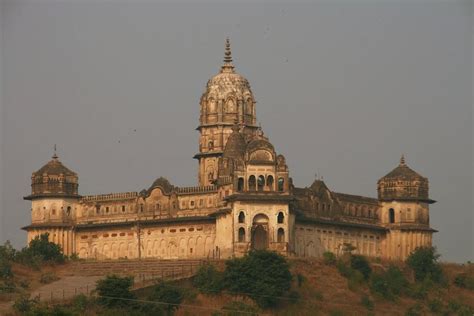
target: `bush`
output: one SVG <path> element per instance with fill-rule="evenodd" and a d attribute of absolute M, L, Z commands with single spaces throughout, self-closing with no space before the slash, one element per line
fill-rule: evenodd
<path fill-rule="evenodd" d="M 58 278 L 53 272 L 46 272 L 48 273 L 43 273 L 40 278 L 40 283 L 47 284 L 48 284 L 54 281 L 59 280 L 59 276 Z"/>
<path fill-rule="evenodd" d="M 13 277 L 13 274 L 11 268 L 11 263 L 7 259 L 0 257 L 0 279 L 7 280 L 5 279 L 9 279 Z"/>
<path fill-rule="evenodd" d="M 368 280 L 372 271 L 372 270 L 368 261 L 364 256 L 358 255 L 353 255 L 350 260 L 351 266 L 351 268 L 361 272 L 364 277 L 365 280 Z"/>
<path fill-rule="evenodd" d="M 261 307 L 268 307 L 276 305 L 278 301 L 278 297 L 283 296 L 290 288 L 292 278 L 289 269 L 289 265 L 284 257 L 274 252 L 259 250 L 257 251 L 252 251 L 242 258 L 239 258 L 226 261 L 226 269 L 224 275 L 224 282 L 226 287 L 232 292 L 237 294 L 241 293 L 249 295 Z"/>
<path fill-rule="evenodd" d="M 437 283 L 441 283 L 443 280 L 443 276 L 441 268 L 437 261 L 439 257 L 434 247 L 422 247 L 414 250 L 406 260 L 407 265 L 413 269 L 415 276 L 415 280 L 419 282 L 424 280 L 424 279 L 428 278 Z"/>
<path fill-rule="evenodd" d="M 36 307 L 39 303 L 37 299 L 30 299 L 29 296 L 24 295 L 20 297 L 15 301 L 13 305 L 13 309 L 18 312 L 23 314 L 32 311 L 34 307 Z"/>
<path fill-rule="evenodd" d="M 443 308 L 443 304 L 441 300 L 437 299 L 433 299 L 428 302 L 428 306 L 430 310 L 430 312 L 438 314 L 442 312 Z"/>
<path fill-rule="evenodd" d="M 406 289 L 409 284 L 405 277 L 398 267 L 391 265 L 386 272 L 379 274 L 372 274 L 369 285 L 372 292 L 373 293 L 386 299 L 393 299 L 403 293 Z"/>
<path fill-rule="evenodd" d="M 211 264 L 207 264 L 200 267 L 197 273 L 193 279 L 193 284 L 198 288 L 200 292 L 207 294 L 216 294 L 220 292 L 223 288 L 223 273 L 217 271 L 215 267 Z"/>
<path fill-rule="evenodd" d="M 147 298 L 152 301 L 156 301 L 162 303 L 167 303 L 164 305 L 159 306 L 163 308 L 169 313 L 171 313 L 175 310 L 178 309 L 184 297 L 184 292 L 179 288 L 168 283 L 163 281 L 158 284 L 158 285 L 154 287 L 152 294 Z"/>
<path fill-rule="evenodd" d="M 296 276 L 298 287 L 301 287 L 306 280 L 306 278 L 304 277 L 305 276 L 299 273 L 298 272 Z"/>
<path fill-rule="evenodd" d="M 323 253 L 323 260 L 326 265 L 334 265 L 336 262 L 336 257 L 334 253 L 327 251 Z"/>
<path fill-rule="evenodd" d="M 130 290 L 133 284 L 133 280 L 132 277 L 120 277 L 116 275 L 110 275 L 105 278 L 97 281 L 96 284 L 96 291 L 98 295 L 98 302 L 102 305 L 108 307 L 123 307 L 132 305 L 130 299 L 134 299 L 135 297 L 133 293 L 132 294 Z"/>
<path fill-rule="evenodd" d="M 422 306 L 418 303 L 408 308 L 405 314 L 407 316 L 415 316 L 422 315 Z"/>
<path fill-rule="evenodd" d="M 474 290 L 474 277 L 469 275 L 465 273 L 463 273 L 456 276 L 453 283 L 457 286 L 461 288 L 469 289 L 470 290 Z"/>
<path fill-rule="evenodd" d="M 456 301 L 450 301 L 448 304 L 448 310 L 453 313 L 460 316 L 472 316 L 474 313 L 474 308 L 471 307 L 467 305 L 462 304 Z"/>

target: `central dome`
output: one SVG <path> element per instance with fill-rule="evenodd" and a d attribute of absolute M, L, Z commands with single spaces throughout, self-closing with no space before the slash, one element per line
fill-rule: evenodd
<path fill-rule="evenodd" d="M 254 106 L 255 102 L 248 79 L 235 72 L 231 54 L 229 38 L 226 41 L 224 61 L 219 73 L 211 78 L 207 83 L 205 91 L 201 98 L 201 125 L 217 124 L 232 125 L 236 122 L 248 125 L 255 125 L 255 110 Z"/>

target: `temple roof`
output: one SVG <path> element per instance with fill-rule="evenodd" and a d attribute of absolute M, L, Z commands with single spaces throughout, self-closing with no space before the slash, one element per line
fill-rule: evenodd
<path fill-rule="evenodd" d="M 399 165 L 379 180 L 379 181 L 384 180 L 426 180 L 426 178 L 422 176 L 410 168 L 406 165 L 404 156 L 402 155 Z"/>
<path fill-rule="evenodd" d="M 46 174 L 51 175 L 58 175 L 63 174 L 69 176 L 77 176 L 77 174 L 63 165 L 59 160 L 57 154 L 56 156 L 56 152 L 52 157 L 52 160 L 51 160 L 38 170 L 32 174 L 40 176 L 46 173 Z"/>

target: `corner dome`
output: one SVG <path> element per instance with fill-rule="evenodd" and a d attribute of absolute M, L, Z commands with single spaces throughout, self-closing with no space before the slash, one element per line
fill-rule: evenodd
<path fill-rule="evenodd" d="M 230 135 L 228 139 L 223 153 L 223 157 L 226 158 L 233 158 L 235 159 L 244 157 L 246 148 L 247 145 L 243 134 L 239 132 L 239 128 L 237 124 L 236 124 L 232 127 L 233 131 Z"/>
<path fill-rule="evenodd" d="M 155 188 L 160 187 L 163 191 L 165 193 L 169 194 L 174 188 L 174 186 L 170 184 L 170 183 L 167 179 L 163 177 L 158 177 L 153 183 L 148 190 L 148 194 Z"/>
<path fill-rule="evenodd" d="M 431 203 L 435 202 L 429 199 L 429 186 L 428 179 L 422 176 L 407 166 L 404 156 L 402 155 L 399 165 L 378 181 L 378 196 L 381 201 L 404 200 L 423 201 L 425 202 Z"/>
<path fill-rule="evenodd" d="M 51 175 L 58 175 L 58 176 L 62 174 L 66 176 L 77 176 L 77 174 L 68 168 L 63 165 L 59 160 L 57 154 L 56 156 L 56 152 L 52 157 L 52 159 L 42 167 L 40 169 L 33 173 L 34 176 L 43 176 L 44 174 Z"/>
<path fill-rule="evenodd" d="M 55 152 L 51 160 L 35 172 L 32 173 L 31 180 L 31 194 L 23 199 L 30 200 L 47 197 L 58 197 L 77 198 L 79 197 L 78 190 L 78 177 L 76 173 L 63 165 L 59 160 L 59 159 Z"/>

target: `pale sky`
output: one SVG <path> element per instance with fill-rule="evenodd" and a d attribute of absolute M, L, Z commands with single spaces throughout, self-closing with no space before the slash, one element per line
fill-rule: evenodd
<path fill-rule="evenodd" d="M 445 261 L 473 261 L 473 85 L 473 38 L 472 1 L 333 1 L 306 3 L 234 3 L 202 2 L 193 4 L 150 1 L 20 1 L 2 1 L 0 66 L 1 80 L 1 167 L 0 242 L 10 239 L 18 248 L 26 244 L 26 233 L 19 228 L 30 223 L 30 204 L 21 198 L 30 193 L 31 173 L 49 161 L 56 142 L 61 162 L 79 174 L 79 190 L 82 195 L 143 190 L 159 176 L 165 176 L 175 185 L 185 186 L 197 184 L 197 162 L 191 158 L 198 151 L 198 131 L 199 99 L 209 78 L 218 71 L 222 61 L 225 37 L 230 36 L 236 70 L 250 81 L 257 103 L 257 118 L 278 152 L 286 157 L 294 183 L 299 187 L 310 186 L 317 172 L 332 191 L 376 197 L 376 181 L 397 166 L 401 154 L 405 153 L 408 165 L 430 179 L 430 197 L 438 202 L 431 206 L 431 226 L 438 230 L 433 240 Z"/>

